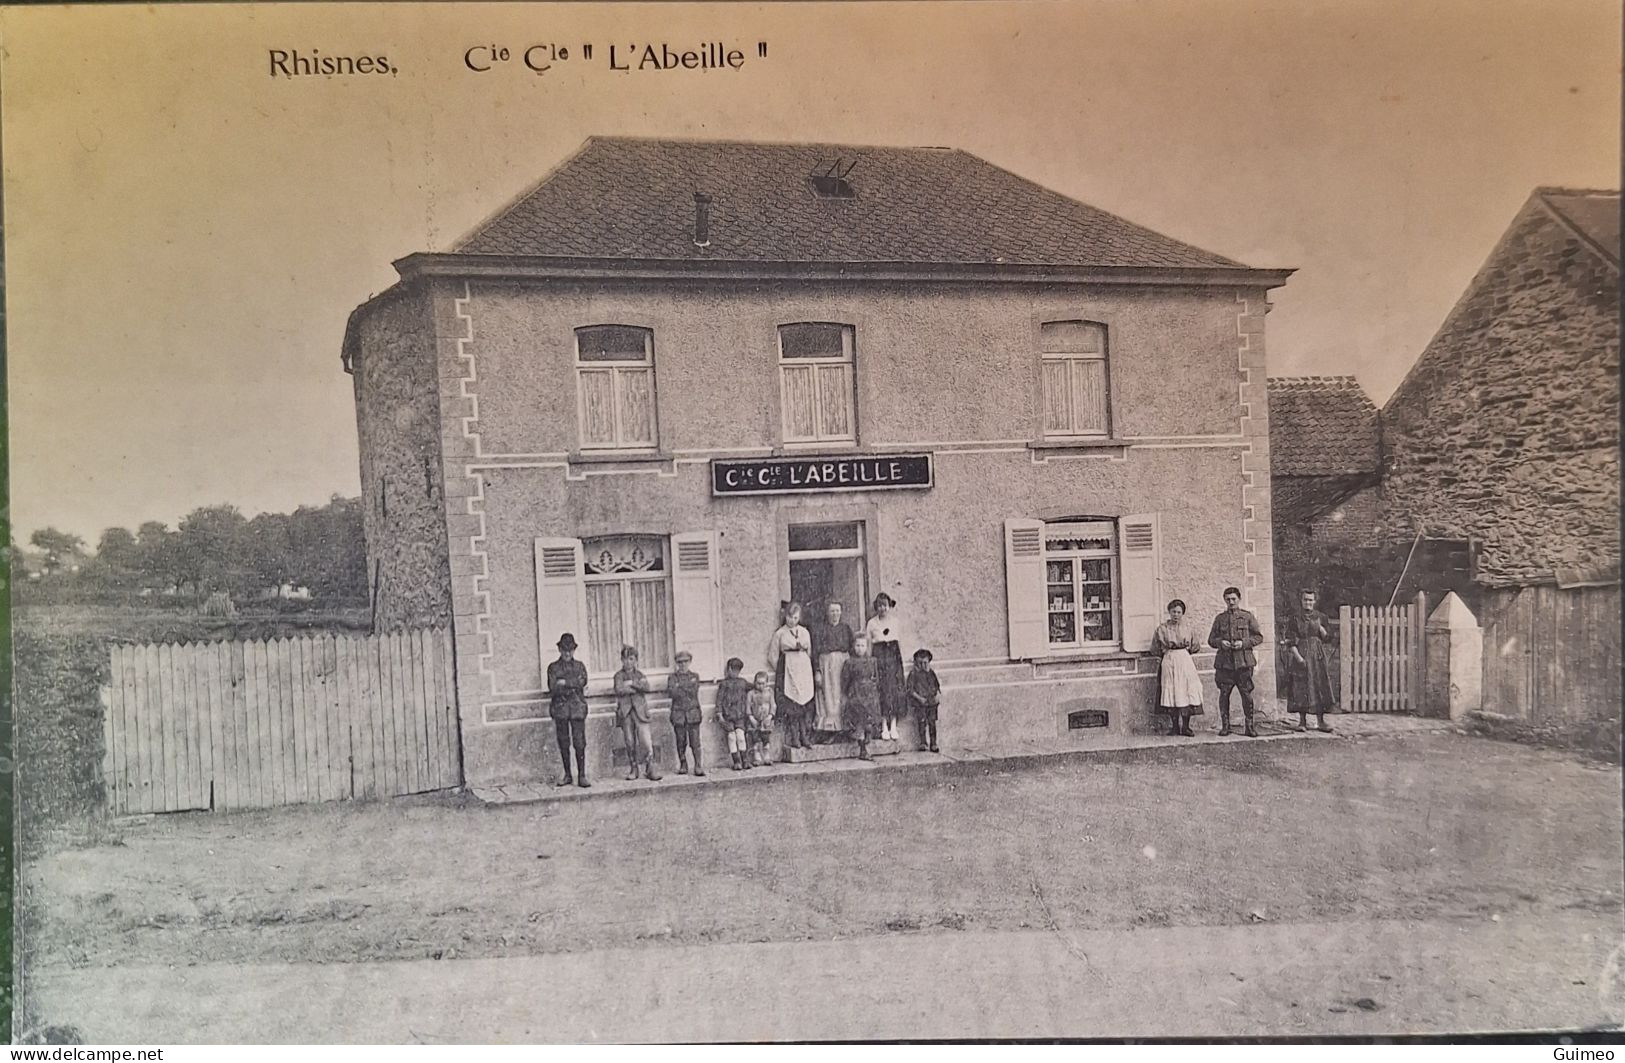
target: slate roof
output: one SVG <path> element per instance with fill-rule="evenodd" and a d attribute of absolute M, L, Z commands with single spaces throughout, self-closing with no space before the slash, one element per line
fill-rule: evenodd
<path fill-rule="evenodd" d="M 1248 269 L 1240 263 L 1167 237 L 1042 187 L 958 149 L 592 137 L 538 185 L 456 244 L 453 251 L 466 254 L 728 262 L 998 264 L 1071 266 Z M 815 195 L 810 178 L 838 166 L 856 193 L 849 199 Z M 694 244 L 695 192 L 711 196 L 709 247 Z"/>
<path fill-rule="evenodd" d="M 1621 260 L 1620 192 L 1616 190 L 1578 190 L 1554 188 L 1540 188 L 1536 193 L 1545 205 L 1589 243 L 1602 255 L 1618 267 Z"/>
<path fill-rule="evenodd" d="M 1353 376 L 1276 377 L 1268 379 L 1271 468 L 1272 477 L 1301 476 L 1338 477 L 1376 475 L 1380 470 L 1380 443 L 1378 411 Z"/>

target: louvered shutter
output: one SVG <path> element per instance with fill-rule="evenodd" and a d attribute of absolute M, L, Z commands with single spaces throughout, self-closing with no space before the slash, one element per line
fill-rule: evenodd
<path fill-rule="evenodd" d="M 590 639 L 587 632 L 583 550 L 581 541 L 573 538 L 537 538 L 535 544 L 539 652 L 543 666 L 557 657 L 557 640 L 565 632 L 573 633 L 577 641 L 576 658 L 583 661 L 591 672 L 595 663 L 588 659 Z"/>
<path fill-rule="evenodd" d="M 1148 651 L 1162 614 L 1162 585 L 1160 565 L 1160 533 L 1157 513 L 1123 516 L 1119 521 L 1120 567 L 1122 606 L 1123 648 L 1127 651 Z"/>
<path fill-rule="evenodd" d="M 1043 523 L 1036 520 L 1014 518 L 1004 521 L 1004 538 L 1007 593 L 1007 613 L 1009 654 L 1012 659 L 1031 659 L 1042 655 L 1047 647 L 1043 546 Z"/>
<path fill-rule="evenodd" d="M 672 536 L 672 550 L 675 560 L 672 575 L 673 612 L 677 650 L 687 650 L 693 657 L 691 667 L 704 680 L 721 678 L 723 657 L 720 624 L 720 588 L 718 538 L 715 532 L 682 532 Z"/>

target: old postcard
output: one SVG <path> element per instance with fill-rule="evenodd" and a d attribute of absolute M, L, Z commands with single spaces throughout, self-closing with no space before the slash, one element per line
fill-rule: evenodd
<path fill-rule="evenodd" d="M 18 865 L 15 1039 L 134 1044 L 834 1041 L 1053 1038 L 1281 1038 L 1616 1030 L 1625 1016 L 1621 906 L 1619 403 L 1621 11 L 1611 2 L 1084 0 L 1067 3 L 65 5 L 0 8 Z"/>

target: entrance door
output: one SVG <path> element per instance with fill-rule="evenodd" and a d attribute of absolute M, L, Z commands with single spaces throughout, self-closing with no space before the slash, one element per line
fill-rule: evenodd
<path fill-rule="evenodd" d="M 867 578 L 864 549 L 864 528 L 862 522 L 791 525 L 787 532 L 791 598 L 802 604 L 804 622 L 822 621 L 829 601 L 839 602 L 843 608 L 843 618 L 856 630 L 866 620 Z"/>

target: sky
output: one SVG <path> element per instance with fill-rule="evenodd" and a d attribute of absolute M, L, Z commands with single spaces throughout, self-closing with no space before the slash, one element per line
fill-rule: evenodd
<path fill-rule="evenodd" d="M 515 197 L 594 134 L 957 146 L 1058 191 L 1250 265 L 1298 269 L 1274 296 L 1267 337 L 1271 375 L 1354 374 L 1379 405 L 1391 393 L 1535 186 L 1619 187 L 1621 11 L 1613 0 L 1075 0 L 1071 3 L 702 5 L 355 4 L 0 7 L 0 154 L 3 158 L 12 512 L 18 540 L 49 524 L 95 541 L 104 527 L 177 520 L 196 506 L 230 501 L 252 516 L 359 490 L 353 397 L 338 357 L 348 311 L 395 280 L 391 261 L 417 250 L 440 250 Z M 653 43 L 695 49 L 712 40 L 746 53 L 740 70 L 612 71 L 606 47 Z M 271 77 L 270 50 L 387 57 L 393 76 Z M 517 61 L 530 44 L 564 45 L 572 55 L 538 76 Z M 472 46 L 508 47 L 511 60 L 475 73 L 463 58 Z"/>

